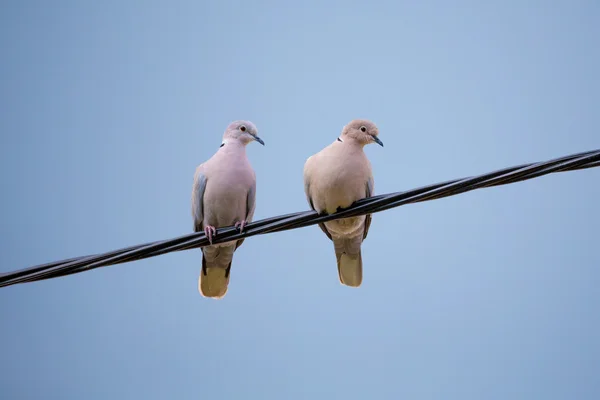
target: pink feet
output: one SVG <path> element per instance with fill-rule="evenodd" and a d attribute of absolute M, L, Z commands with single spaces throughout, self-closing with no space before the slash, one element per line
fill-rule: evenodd
<path fill-rule="evenodd" d="M 212 240 L 213 236 L 216 236 L 216 228 L 213 226 L 208 225 L 204 228 L 204 232 L 209 241 L 209 242 L 212 246 Z"/>
<path fill-rule="evenodd" d="M 243 220 L 235 223 L 235 228 L 239 229 L 240 231 L 240 233 L 242 233 L 245 226 L 246 226 L 247 222 L 246 220 Z"/>
<path fill-rule="evenodd" d="M 209 242 L 212 246 L 212 240 L 215 235 L 216 237 L 216 229 L 214 226 L 208 225 L 204 228 L 204 232 L 209 241 Z M 246 219 L 235 223 L 235 229 L 239 229 L 240 233 L 242 232 L 245 227 L 247 223 Z"/>

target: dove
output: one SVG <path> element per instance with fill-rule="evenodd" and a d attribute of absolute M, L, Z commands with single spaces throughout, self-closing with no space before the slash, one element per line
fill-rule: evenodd
<path fill-rule="evenodd" d="M 191 200 L 191 208 L 195 233 L 203 231 L 211 244 L 202 248 L 202 266 L 198 283 L 198 290 L 205 297 L 220 299 L 224 297 L 227 292 L 234 252 L 243 244 L 243 239 L 213 245 L 213 240 L 217 235 L 218 228 L 234 225 L 241 233 L 248 222 L 252 221 L 255 209 L 256 187 L 256 175 L 246 155 L 246 146 L 255 140 L 264 146 L 264 141 L 258 137 L 258 130 L 251 121 L 238 120 L 229 124 L 224 132 L 221 146 L 212 157 L 197 167 L 194 176 Z"/>
<path fill-rule="evenodd" d="M 331 144 L 307 159 L 304 166 L 304 188 L 307 200 L 311 208 L 321 214 L 332 214 L 341 209 L 347 208 L 360 199 L 373 196 L 374 190 L 374 180 L 370 163 L 363 149 L 366 144 L 376 143 L 383 147 L 383 143 L 378 137 L 378 129 L 374 123 L 368 120 L 356 119 L 347 124 L 343 129 L 340 136 Z M 319 227 L 333 243 L 337 261 L 339 280 L 341 284 L 352 287 L 360 287 L 363 278 L 362 265 L 361 244 L 367 236 L 371 222 L 371 214 L 341 219 L 320 223 Z"/>

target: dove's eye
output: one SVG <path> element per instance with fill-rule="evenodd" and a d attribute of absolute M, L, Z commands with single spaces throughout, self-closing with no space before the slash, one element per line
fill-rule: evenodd
<path fill-rule="evenodd" d="M 363 132 L 366 132 L 367 130 L 365 126 L 361 126 L 360 130 Z"/>
<path fill-rule="evenodd" d="M 246 130 L 246 128 L 243 124 L 239 129 L 243 132 L 247 131 Z"/>

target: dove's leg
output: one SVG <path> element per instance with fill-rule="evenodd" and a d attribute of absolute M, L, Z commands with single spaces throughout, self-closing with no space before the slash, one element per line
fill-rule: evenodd
<path fill-rule="evenodd" d="M 216 236 L 216 228 L 213 226 L 208 225 L 204 228 L 204 232 L 208 239 L 210 244 L 212 245 L 212 240 L 213 236 Z"/>
<path fill-rule="evenodd" d="M 247 222 L 246 220 L 242 220 L 235 223 L 235 228 L 239 229 L 240 233 L 243 232 L 244 227 L 246 226 Z"/>

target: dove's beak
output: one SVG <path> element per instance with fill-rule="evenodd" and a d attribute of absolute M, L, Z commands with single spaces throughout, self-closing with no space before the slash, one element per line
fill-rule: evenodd
<path fill-rule="evenodd" d="M 263 140 L 257 136 L 255 135 L 253 135 L 254 140 L 258 142 L 259 143 L 264 146 L 265 144 Z"/>
<path fill-rule="evenodd" d="M 384 147 L 383 143 L 377 136 L 373 135 L 371 135 L 372 138 L 374 142 L 375 142 L 381 146 Z"/>

